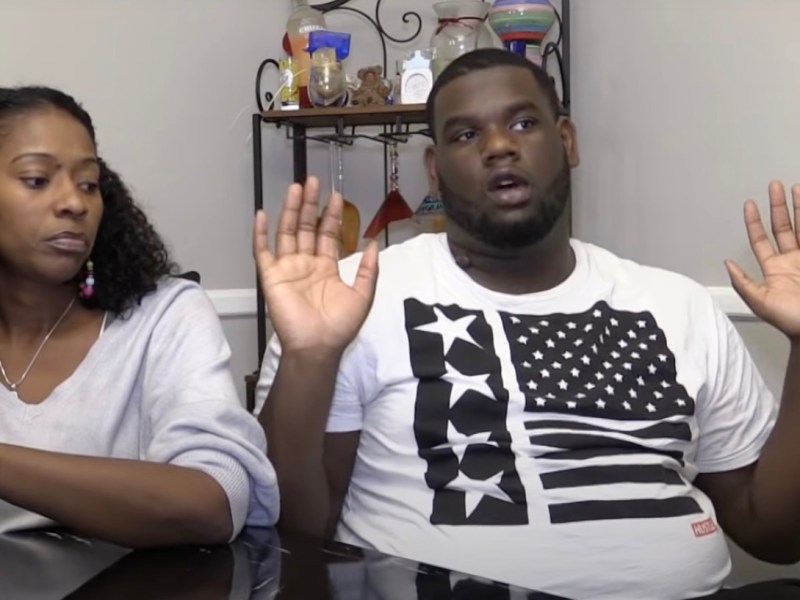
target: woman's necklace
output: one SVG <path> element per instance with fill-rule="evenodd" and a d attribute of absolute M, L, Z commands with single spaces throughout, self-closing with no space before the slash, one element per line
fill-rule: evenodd
<path fill-rule="evenodd" d="M 67 315 L 75 303 L 76 298 L 73 298 L 61 315 L 45 336 L 20 378 L 15 382 L 10 381 L 1 360 L 0 363 L 0 374 L 9 390 L 17 394 L 17 388 L 23 383 L 47 342 Z"/>

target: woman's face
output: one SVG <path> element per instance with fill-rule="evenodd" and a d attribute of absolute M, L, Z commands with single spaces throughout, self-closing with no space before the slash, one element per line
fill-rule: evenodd
<path fill-rule="evenodd" d="M 45 283 L 59 285 L 73 280 L 90 255 L 103 213 L 103 204 L 99 189 L 99 169 L 95 147 L 89 134 L 80 122 L 67 113 L 57 109 L 41 109 L 14 116 L 3 123 L 0 139 L 0 271 Z"/>

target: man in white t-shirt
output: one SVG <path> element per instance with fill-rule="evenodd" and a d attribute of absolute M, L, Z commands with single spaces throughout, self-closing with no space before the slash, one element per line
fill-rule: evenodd
<path fill-rule="evenodd" d="M 570 598 L 674 599 L 705 596 L 719 590 L 731 567 L 724 532 L 757 558 L 788 563 L 800 559 L 800 251 L 781 184 L 770 186 L 774 249 L 752 202 L 744 208 L 747 231 L 765 280 L 758 284 L 731 262 L 727 266 L 734 286 L 755 313 L 785 333 L 793 343 L 781 413 L 733 326 L 700 285 L 682 276 L 631 262 L 569 236 L 570 170 L 579 163 L 574 123 L 561 110 L 551 79 L 537 67 L 514 54 L 495 49 L 475 51 L 454 61 L 436 82 L 427 106 L 434 142 L 425 155 L 430 178 L 441 192 L 448 218 L 446 235 L 423 235 L 378 253 L 375 246 L 336 265 L 341 199 L 334 196 L 317 231 L 319 182 L 291 186 L 278 228 L 275 255 L 267 249 L 265 216 L 257 216 L 254 245 L 275 334 L 262 368 L 258 405 L 282 492 L 282 525 L 474 575 Z M 795 211 L 800 213 L 800 188 L 794 188 Z"/>

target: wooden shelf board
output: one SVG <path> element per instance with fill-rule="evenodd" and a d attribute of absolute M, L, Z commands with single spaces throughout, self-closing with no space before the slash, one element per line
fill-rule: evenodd
<path fill-rule="evenodd" d="M 371 125 L 394 125 L 399 117 L 401 124 L 426 124 L 425 104 L 399 104 L 397 105 L 388 105 L 361 107 L 347 107 L 317 108 L 293 110 L 277 110 L 265 111 L 261 113 L 264 121 L 268 123 L 306 126 L 307 127 L 336 127 L 341 119 L 344 127 Z"/>

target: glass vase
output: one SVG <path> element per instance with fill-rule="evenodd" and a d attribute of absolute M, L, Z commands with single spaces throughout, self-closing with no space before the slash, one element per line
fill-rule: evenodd
<path fill-rule="evenodd" d="M 486 20 L 489 13 L 490 5 L 482 0 L 446 0 L 434 3 L 433 8 L 438 18 L 438 22 L 431 39 L 430 46 L 433 51 L 432 69 L 434 78 L 438 76 L 448 64 L 460 56 L 477 48 L 490 47 L 500 47 L 499 41 L 487 24 Z"/>

